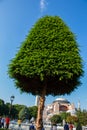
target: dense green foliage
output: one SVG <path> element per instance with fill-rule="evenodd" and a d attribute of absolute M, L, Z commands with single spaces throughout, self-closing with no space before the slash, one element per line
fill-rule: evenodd
<path fill-rule="evenodd" d="M 66 122 L 67 117 L 70 116 L 70 113 L 63 112 L 60 114 L 63 121 L 64 119 Z"/>
<path fill-rule="evenodd" d="M 8 130 L 5 128 L 0 128 L 0 130 Z"/>
<path fill-rule="evenodd" d="M 20 49 L 16 55 L 11 61 L 9 65 L 8 72 L 9 76 L 14 79 L 17 88 L 21 88 L 19 89 L 24 92 L 31 93 L 34 95 L 40 95 L 45 86 L 46 91 L 46 95 L 50 95 L 48 94 L 55 95 L 68 94 L 74 90 L 80 83 L 79 79 L 82 74 L 83 70 L 82 69 L 82 60 L 79 54 L 79 50 L 78 45 L 76 41 L 76 39 L 74 35 L 70 30 L 69 28 L 60 17 L 56 16 L 46 16 L 38 20 L 30 31 L 25 40 L 21 45 Z"/>
<path fill-rule="evenodd" d="M 29 119 L 29 111 L 27 107 L 25 107 L 21 109 L 19 113 L 19 119 L 24 120 L 25 119 Z"/>
<path fill-rule="evenodd" d="M 29 121 L 33 116 L 35 120 L 37 117 L 37 113 L 38 109 L 37 106 L 33 106 L 28 108 L 29 109 L 29 113 L 30 117 L 29 115 Z"/>
<path fill-rule="evenodd" d="M 26 118 L 28 118 L 30 120 L 33 116 L 35 120 L 36 119 L 37 113 L 37 106 L 27 107 L 24 105 L 14 104 L 16 105 L 13 104 L 12 106 L 10 118 L 15 119 L 21 118 L 20 116 L 21 110 L 22 112 L 24 108 L 24 111 L 22 115 L 24 114 L 24 116 L 22 116 L 23 118 L 21 119 Z M 4 117 L 10 114 L 9 113 L 9 112 L 11 104 L 10 103 L 6 103 L 6 105 L 2 99 L 0 99 L 0 116 Z"/>
<path fill-rule="evenodd" d="M 33 116 L 35 120 L 37 116 L 37 109 L 38 111 L 37 106 L 33 106 L 31 107 L 23 107 L 19 112 L 19 116 L 18 116 L 21 120 L 28 119 L 30 120 Z"/>
<path fill-rule="evenodd" d="M 81 111 L 80 109 L 79 112 L 78 110 L 76 114 L 78 118 L 80 124 L 85 126 L 86 124 L 87 126 L 87 111 L 85 110 Z"/>
<path fill-rule="evenodd" d="M 51 123 L 53 124 L 62 123 L 62 119 L 60 115 L 53 115 L 50 119 Z"/>
<path fill-rule="evenodd" d="M 66 122 L 71 123 L 77 123 L 78 121 L 78 120 L 77 116 L 69 115 L 71 116 L 67 116 L 66 121 Z"/>

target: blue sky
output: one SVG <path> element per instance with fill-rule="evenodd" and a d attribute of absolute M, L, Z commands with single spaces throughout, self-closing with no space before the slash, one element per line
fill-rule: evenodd
<path fill-rule="evenodd" d="M 80 51 L 81 56 L 83 60 L 84 70 L 84 77 L 81 78 L 82 85 L 77 89 L 69 95 L 61 96 L 62 97 L 66 98 L 77 107 L 78 101 L 80 101 L 81 107 L 83 109 L 87 109 L 87 59 L 87 53 L 86 55 L 87 49 L 87 0 L 0 0 L 0 99 L 2 99 L 6 102 L 10 102 L 10 96 L 13 95 L 15 96 L 14 104 L 23 104 L 29 106 L 33 106 L 35 103 L 35 97 L 30 94 L 26 94 L 26 93 L 21 94 L 19 90 L 15 88 L 14 83 L 9 77 L 7 74 L 8 69 L 8 65 L 17 52 L 19 47 L 20 47 L 21 43 L 25 38 L 28 33 L 37 20 L 41 17 L 45 15 L 50 15 L 54 16 L 56 15 L 61 17 L 70 28 L 71 29 L 73 33 L 75 33 L 77 37 L 77 41 L 79 45 Z M 60 96 L 52 97 L 54 96 L 49 96 L 47 97 L 46 98 L 46 104 L 49 104 L 54 100 Z"/>

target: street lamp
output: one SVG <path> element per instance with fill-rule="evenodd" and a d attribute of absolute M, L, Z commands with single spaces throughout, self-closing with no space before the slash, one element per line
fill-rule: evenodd
<path fill-rule="evenodd" d="M 10 98 L 11 103 L 10 110 L 10 116 L 11 116 L 12 104 L 14 100 L 15 96 L 13 94 Z"/>
<path fill-rule="evenodd" d="M 11 104 L 11 106 L 13 102 L 15 97 L 13 94 L 10 98 Z"/>

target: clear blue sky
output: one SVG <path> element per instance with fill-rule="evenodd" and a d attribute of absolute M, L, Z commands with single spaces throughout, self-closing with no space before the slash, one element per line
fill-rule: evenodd
<path fill-rule="evenodd" d="M 77 89 L 69 95 L 67 95 L 61 97 L 67 98 L 70 102 L 74 103 L 77 108 L 77 104 L 79 100 L 80 102 L 82 110 L 83 109 L 87 109 L 87 59 L 87 11 L 87 0 L 0 0 L 0 99 L 2 99 L 6 102 L 10 102 L 10 96 L 13 95 L 15 96 L 14 104 L 23 104 L 29 106 L 33 106 L 35 103 L 35 97 L 29 94 L 29 95 L 25 93 L 21 94 L 19 90 L 15 88 L 14 83 L 9 77 L 7 74 L 8 69 L 8 65 L 10 61 L 15 55 L 21 43 L 25 38 L 28 33 L 32 27 L 39 18 L 44 15 L 56 15 L 61 17 L 70 28 L 71 29 L 73 33 L 75 33 L 77 37 L 77 41 L 79 45 L 81 57 L 83 58 L 84 72 L 85 70 L 84 76 L 85 77 L 81 78 L 82 85 Z M 49 95 L 46 99 L 46 104 L 49 104 L 54 100 L 60 96 L 53 97 Z"/>

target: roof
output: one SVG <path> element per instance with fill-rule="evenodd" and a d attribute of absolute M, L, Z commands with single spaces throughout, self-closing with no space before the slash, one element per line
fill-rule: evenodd
<path fill-rule="evenodd" d="M 53 102 L 64 103 L 70 104 L 70 103 L 67 99 L 63 98 L 58 98 Z"/>

